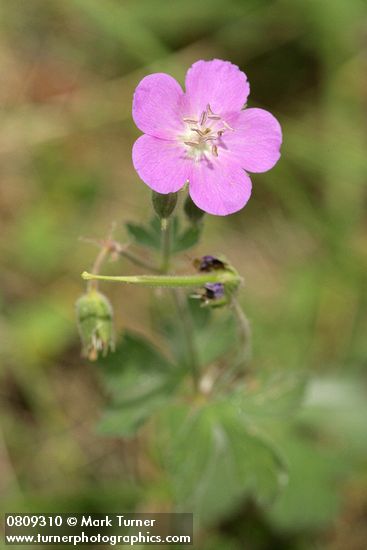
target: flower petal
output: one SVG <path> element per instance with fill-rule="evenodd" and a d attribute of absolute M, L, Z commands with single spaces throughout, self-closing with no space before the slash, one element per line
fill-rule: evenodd
<path fill-rule="evenodd" d="M 192 165 L 192 161 L 188 159 L 182 146 L 173 141 L 159 139 L 148 135 L 143 135 L 137 139 L 133 147 L 132 155 L 134 167 L 140 177 L 151 189 L 164 194 L 177 191 L 188 181 Z"/>
<path fill-rule="evenodd" d="M 242 209 L 249 199 L 251 194 L 251 181 L 249 177 L 240 166 L 222 158 L 211 160 L 200 160 L 193 168 L 190 181 L 189 190 L 190 195 L 194 203 L 200 208 L 209 214 L 220 215 L 227 215 Z"/>
<path fill-rule="evenodd" d="M 182 89 L 176 80 L 172 77 L 163 73 L 157 73 L 146 76 L 139 84 L 134 93 L 132 114 L 136 125 L 143 132 L 156 137 L 164 139 L 174 139 L 178 131 L 182 130 L 183 125 L 181 109 L 184 96 Z"/>
<path fill-rule="evenodd" d="M 282 142 L 282 133 L 280 125 L 276 118 L 268 112 L 262 109 L 254 108 L 250 108 L 231 116 L 228 120 L 234 131 L 232 132 L 228 131 L 223 136 L 223 141 L 230 155 L 246 170 L 250 172 L 264 172 L 272 168 L 280 158 L 280 146 Z"/>
<path fill-rule="evenodd" d="M 215 59 L 211 61 L 199 61 L 193 64 L 186 76 L 186 85 L 187 115 L 198 116 L 205 110 L 208 103 L 215 114 L 223 114 L 228 112 L 239 111 L 246 102 L 249 92 L 249 84 L 246 76 L 237 66 L 225 61 Z"/>

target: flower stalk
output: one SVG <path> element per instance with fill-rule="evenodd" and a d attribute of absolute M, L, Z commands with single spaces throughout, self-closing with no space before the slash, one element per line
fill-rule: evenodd
<path fill-rule="evenodd" d="M 106 260 L 110 253 L 110 248 L 108 244 L 102 246 L 96 258 L 92 267 L 92 274 L 98 274 L 101 267 L 104 261 Z M 97 290 L 98 286 L 98 281 L 95 279 L 91 278 L 89 279 L 88 280 L 88 290 Z"/>
<path fill-rule="evenodd" d="M 251 349 L 251 328 L 250 323 L 236 297 L 232 297 L 232 305 L 234 313 L 236 318 L 237 324 L 239 330 L 239 334 L 241 342 L 241 362 L 244 363 L 251 357 L 252 350 Z"/>
<path fill-rule="evenodd" d="M 168 272 L 170 267 L 171 247 L 171 228 L 168 217 L 163 219 L 161 219 L 161 237 L 162 257 L 161 268 L 160 270 L 163 275 Z"/>

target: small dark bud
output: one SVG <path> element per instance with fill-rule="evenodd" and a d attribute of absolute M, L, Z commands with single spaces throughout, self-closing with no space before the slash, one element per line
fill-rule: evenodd
<path fill-rule="evenodd" d="M 152 201 L 154 209 L 156 213 L 160 219 L 165 219 L 169 218 L 172 214 L 176 206 L 178 197 L 177 193 L 173 193 L 163 194 L 153 191 L 152 196 Z"/>
<path fill-rule="evenodd" d="M 110 351 L 114 350 L 113 310 L 109 300 L 102 294 L 95 290 L 90 290 L 79 298 L 76 303 L 76 311 L 78 327 L 82 345 L 82 355 L 93 361 L 97 359 L 100 352 L 104 357 Z"/>
<path fill-rule="evenodd" d="M 202 219 L 205 213 L 199 208 L 198 208 L 192 200 L 189 194 L 187 196 L 184 203 L 184 211 L 187 217 L 192 224 L 198 224 Z"/>
<path fill-rule="evenodd" d="M 209 299 L 218 299 L 223 298 L 224 294 L 225 294 L 224 285 L 221 283 L 208 283 L 204 286 L 206 298 Z"/>
<path fill-rule="evenodd" d="M 221 307 L 228 304 L 228 296 L 224 284 L 220 283 L 206 283 L 203 288 L 199 289 L 196 293 L 192 295 L 193 298 L 197 298 L 201 301 L 203 306 L 208 307 L 214 308 Z"/>
<path fill-rule="evenodd" d="M 218 258 L 208 255 L 206 255 L 199 259 L 194 260 L 194 265 L 198 271 L 203 272 L 211 272 L 217 270 L 224 270 L 228 268 L 228 264 Z"/>
<path fill-rule="evenodd" d="M 201 300 L 203 306 L 214 307 L 220 307 L 229 303 L 233 294 L 237 291 L 240 283 L 240 278 L 232 280 L 228 280 L 224 282 L 211 282 L 205 283 L 203 287 L 197 291 L 198 292 L 192 296 Z M 233 266 L 229 264 L 227 260 L 223 257 L 218 258 L 210 255 L 206 255 L 202 257 L 194 260 L 194 265 L 197 270 L 202 273 L 222 272 L 223 275 L 227 274 L 238 275 Z"/>

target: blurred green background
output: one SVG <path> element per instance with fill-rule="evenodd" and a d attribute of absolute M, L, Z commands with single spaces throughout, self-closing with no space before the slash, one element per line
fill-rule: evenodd
<path fill-rule="evenodd" d="M 0 89 L 1 115 L 0 148 L 0 241 L 1 263 L 0 314 L 0 491 L 2 508 L 7 511 L 64 510 L 94 511 L 161 510 L 155 486 L 138 481 L 146 466 L 135 440 L 102 439 L 94 430 L 105 398 L 95 367 L 81 358 L 72 305 L 83 290 L 79 272 L 90 267 L 97 250 L 78 237 L 104 237 L 115 219 L 117 239 L 126 240 L 122 222 L 147 219 L 151 210 L 149 189 L 138 180 L 131 163 L 131 146 L 139 134 L 131 119 L 131 97 L 140 78 L 151 72 L 169 72 L 182 82 L 187 68 L 197 59 L 223 58 L 241 66 L 252 84 L 249 105 L 269 109 L 282 123 L 284 138 L 281 161 L 270 173 L 253 175 L 254 193 L 244 211 L 226 218 L 207 217 L 204 236 L 198 250 L 183 257 L 184 262 L 199 254 L 224 252 L 247 280 L 241 299 L 254 328 L 254 367 L 307 370 L 317 376 L 331 376 L 337 382 L 349 377 L 360 387 L 366 382 L 367 332 L 366 110 L 367 106 L 367 8 L 364 0 L 71 0 L 55 2 L 4 0 L 0 3 Z M 292 523 L 265 517 L 249 508 L 216 525 L 196 546 L 205 549 L 365 549 L 367 542 L 367 454 L 358 429 L 352 446 L 354 454 L 332 492 L 321 493 L 309 474 L 314 455 L 302 454 L 296 497 L 291 507 L 300 511 Z M 103 287 L 114 304 L 118 328 L 127 326 L 154 337 L 154 327 L 148 312 L 150 289 L 129 290 L 113 285 Z M 366 406 L 346 390 L 340 400 L 359 422 L 366 420 Z M 337 458 L 330 444 L 328 462 L 314 465 L 320 478 L 334 467 Z M 135 272 L 123 261 L 105 268 L 111 273 Z M 302 521 L 302 508 L 317 510 L 309 520 Z M 326 401 L 334 389 L 326 386 Z"/>

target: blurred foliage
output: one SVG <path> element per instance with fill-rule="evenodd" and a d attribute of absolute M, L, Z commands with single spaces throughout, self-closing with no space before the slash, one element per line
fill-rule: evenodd
<path fill-rule="evenodd" d="M 254 175 L 253 198 L 242 212 L 224 219 L 207 218 L 199 248 L 182 253 L 181 266 L 187 266 L 195 255 L 224 252 L 246 279 L 242 302 L 252 322 L 254 341 L 253 371 L 269 380 L 281 369 L 291 381 L 305 370 L 311 375 L 303 406 L 295 416 L 295 405 L 301 397 L 289 382 L 275 381 L 284 389 L 278 402 L 267 398 L 258 413 L 256 387 L 239 406 L 244 424 L 237 427 L 229 411 L 223 430 L 234 443 L 233 468 L 226 470 L 227 453 L 219 452 L 214 463 L 208 430 L 217 410 L 200 408 L 189 443 L 203 446 L 201 460 L 209 460 L 208 476 L 215 476 L 218 468 L 230 475 L 235 467 L 243 480 L 241 466 L 236 458 L 245 441 L 259 451 L 259 468 L 274 458 L 242 430 L 253 414 L 288 464 L 289 482 L 272 503 L 255 503 L 235 495 L 231 515 L 216 521 L 198 540 L 198 547 L 208 550 L 240 548 L 296 550 L 315 548 L 364 550 L 367 496 L 365 406 L 367 341 L 366 244 L 366 39 L 367 12 L 365 0 L 185 0 L 75 0 L 55 2 L 11 0 L 0 4 L 0 102 L 2 107 L 0 203 L 1 259 L 0 312 L 0 491 L 3 510 L 88 511 L 162 509 L 173 494 L 189 503 L 189 485 L 195 481 L 194 458 L 185 444 L 185 428 L 175 443 L 182 460 L 192 464 L 192 479 L 178 486 L 159 483 L 159 472 L 151 469 L 148 449 L 138 453 L 139 438 L 101 438 L 94 425 L 108 422 L 114 433 L 114 416 L 99 418 L 103 405 L 113 406 L 95 369 L 80 358 L 72 305 L 83 290 L 78 274 L 92 263 L 97 251 L 78 237 L 104 238 L 115 219 L 118 240 L 137 238 L 121 228 L 124 222 L 138 223 L 151 217 L 150 194 L 131 168 L 131 146 L 138 133 L 131 120 L 131 95 L 141 76 L 153 71 L 167 71 L 182 80 L 188 66 L 198 58 L 228 58 L 247 72 L 251 85 L 250 105 L 268 108 L 282 123 L 284 140 L 282 160 L 271 173 Z M 174 352 L 181 353 L 170 304 L 157 298 L 149 316 L 150 290 L 131 292 L 113 285 L 105 289 L 114 304 L 118 327 L 131 329 L 124 342 L 150 358 L 136 358 L 148 369 L 157 353 L 160 367 L 150 381 L 161 391 L 163 370 L 172 371 Z M 202 319 L 202 363 L 211 362 L 231 338 L 205 336 L 206 322 Z M 160 399 L 142 384 L 149 397 L 134 395 L 143 404 L 137 424 L 147 417 L 144 408 L 156 407 Z M 134 272 L 124 259 L 105 268 L 112 272 Z M 136 363 L 129 362 L 120 381 L 127 388 Z M 156 451 L 170 472 L 176 472 L 177 461 Z M 169 335 L 172 349 L 163 347 L 163 337 Z M 125 394 L 120 392 L 121 408 L 128 406 Z M 166 313 L 164 326 L 157 326 L 157 318 Z M 283 414 L 294 416 L 294 422 L 282 421 Z M 151 343 L 142 345 L 143 331 Z M 210 505 L 221 504 L 213 494 Z M 115 356 L 123 360 L 123 346 Z M 228 477 L 227 487 L 237 489 Z"/>

